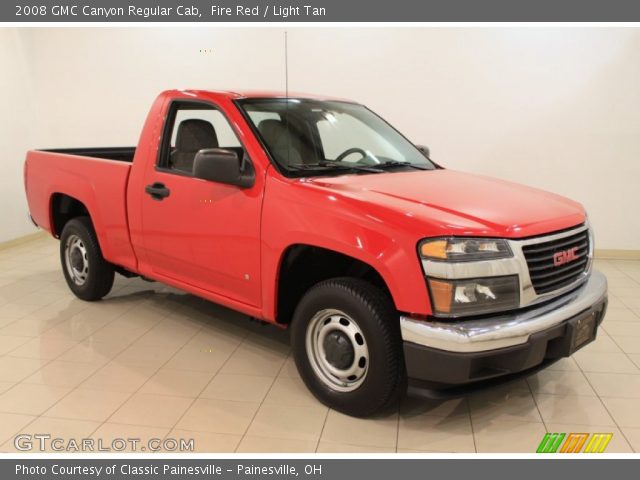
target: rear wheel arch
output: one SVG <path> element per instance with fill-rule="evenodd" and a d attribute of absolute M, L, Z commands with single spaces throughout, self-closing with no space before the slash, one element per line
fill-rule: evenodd
<path fill-rule="evenodd" d="M 81 217 L 89 217 L 93 223 L 93 219 L 85 203 L 67 194 L 57 192 L 52 195 L 50 203 L 51 221 L 51 227 L 52 233 L 55 237 L 59 238 L 66 224 L 74 218 Z"/>
<path fill-rule="evenodd" d="M 292 244 L 282 254 L 277 273 L 276 304 L 276 323 L 288 325 L 293 317 L 296 306 L 305 293 L 316 284 L 329 279 L 340 277 L 348 277 L 361 279 L 371 284 L 388 296 L 391 302 L 395 305 L 392 293 L 387 282 L 379 271 L 370 264 L 359 259 L 341 252 L 309 244 Z"/>

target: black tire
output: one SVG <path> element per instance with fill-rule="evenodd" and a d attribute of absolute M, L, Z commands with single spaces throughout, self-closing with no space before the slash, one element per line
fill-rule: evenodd
<path fill-rule="evenodd" d="M 405 374 L 398 314 L 391 300 L 380 290 L 369 283 L 359 279 L 345 277 L 332 279 L 318 283 L 303 296 L 295 310 L 291 327 L 291 336 L 293 352 L 298 371 L 309 390 L 324 404 L 340 412 L 357 417 L 367 417 L 387 409 L 397 400 L 404 385 Z M 335 320 L 321 320 L 332 311 L 343 312 L 354 322 L 364 338 L 368 356 L 366 373 L 353 391 L 338 391 L 334 385 L 328 385 L 328 375 L 323 376 L 314 357 L 313 347 L 309 347 L 315 340 L 315 325 L 330 332 Z M 358 358 L 350 355 L 334 357 L 339 362 L 346 360 L 346 364 L 353 366 Z M 317 340 L 316 345 L 323 344 L 323 352 L 330 351 L 325 343 Z M 329 361 L 329 353 L 324 360 Z"/>
<path fill-rule="evenodd" d="M 71 291 L 79 298 L 86 301 L 94 301 L 99 300 L 108 294 L 113 286 L 115 273 L 113 265 L 106 261 L 103 256 L 94 230 L 91 221 L 88 217 L 76 217 L 65 224 L 60 237 L 60 258 L 65 279 Z M 81 270 L 85 272 L 82 283 L 73 272 L 73 262 L 67 262 L 66 251 L 69 243 L 79 240 L 82 250 L 77 246 L 71 250 L 70 258 L 76 259 L 76 266 L 84 265 L 88 268 L 77 268 L 76 272 Z"/>

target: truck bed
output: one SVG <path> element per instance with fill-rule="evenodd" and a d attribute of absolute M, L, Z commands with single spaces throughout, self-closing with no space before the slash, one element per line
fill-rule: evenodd
<path fill-rule="evenodd" d="M 97 231 L 101 231 L 100 244 L 105 258 L 116 264 L 131 267 L 136 263 L 129 236 L 127 212 L 127 185 L 135 151 L 135 147 L 116 147 L 114 148 L 90 148 L 33 150 L 28 152 L 25 164 L 25 184 L 30 213 L 35 223 L 42 228 L 57 237 L 61 232 L 55 229 L 55 219 L 52 215 L 54 202 L 65 195 L 81 203 L 90 215 Z"/>

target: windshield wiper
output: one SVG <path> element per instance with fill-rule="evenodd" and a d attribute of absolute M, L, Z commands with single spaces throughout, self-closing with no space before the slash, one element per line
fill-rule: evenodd
<path fill-rule="evenodd" d="M 432 170 L 427 166 L 425 166 L 404 161 L 390 160 L 377 165 L 376 164 L 376 168 L 383 169 L 389 167 L 408 167 L 420 170 Z"/>
<path fill-rule="evenodd" d="M 338 162 L 330 160 L 324 160 L 316 163 L 300 164 L 293 164 L 288 166 L 287 168 L 298 170 L 331 170 L 336 169 L 354 171 L 363 171 L 373 173 L 382 173 L 383 171 L 378 165 L 374 166 L 366 166 L 354 164 L 347 164 L 342 162 Z"/>

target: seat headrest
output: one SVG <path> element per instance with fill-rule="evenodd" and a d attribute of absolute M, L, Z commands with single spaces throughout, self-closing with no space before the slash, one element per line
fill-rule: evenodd
<path fill-rule="evenodd" d="M 288 134 L 287 129 L 282 120 L 273 119 L 267 119 L 261 121 L 258 125 L 258 130 L 263 136 L 265 140 L 268 144 L 273 145 L 277 143 L 279 139 L 283 140 L 287 138 L 283 136 Z"/>
<path fill-rule="evenodd" d="M 218 141 L 215 129 L 211 123 L 205 120 L 197 119 L 188 119 L 181 122 L 178 127 L 176 139 L 176 150 L 183 152 L 196 152 L 202 149 L 211 148 L 218 148 Z"/>

